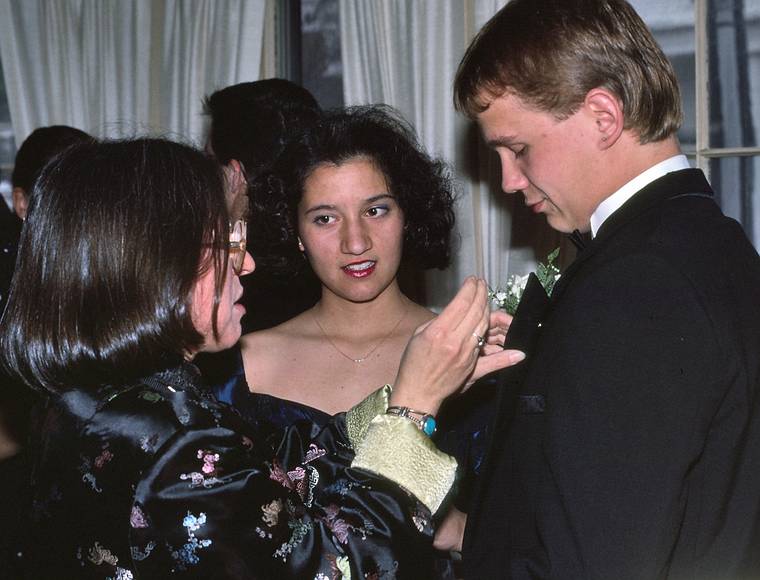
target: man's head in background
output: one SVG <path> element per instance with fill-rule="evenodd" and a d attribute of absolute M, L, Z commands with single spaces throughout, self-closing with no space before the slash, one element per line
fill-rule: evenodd
<path fill-rule="evenodd" d="M 319 104 L 307 89 L 284 79 L 274 78 L 232 85 L 216 91 L 204 100 L 204 113 L 210 117 L 210 121 L 207 148 L 224 167 L 229 196 L 232 200 L 231 215 L 246 211 L 241 207 L 248 200 L 244 194 L 250 181 L 270 168 L 282 152 L 286 144 L 307 125 L 316 121 L 320 112 Z"/>
<path fill-rule="evenodd" d="M 24 140 L 17 153 L 12 178 L 13 207 L 19 218 L 25 219 L 31 190 L 35 181 L 47 163 L 60 152 L 75 144 L 93 139 L 90 135 L 78 129 L 63 125 L 55 125 L 36 129 Z"/>

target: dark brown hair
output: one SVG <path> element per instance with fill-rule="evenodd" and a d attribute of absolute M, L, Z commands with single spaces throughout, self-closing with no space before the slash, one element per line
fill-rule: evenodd
<path fill-rule="evenodd" d="M 29 385 L 58 391 L 70 386 L 98 385 L 114 381 L 120 384 L 176 363 L 184 353 L 197 349 L 204 340 L 191 323 L 190 294 L 201 272 L 215 264 L 217 276 L 217 302 L 223 280 L 229 227 L 222 177 L 216 162 L 190 147 L 163 140 L 143 139 L 138 140 L 80 144 L 65 151 L 46 166 L 34 187 L 29 213 L 21 237 L 17 268 L 0 332 L 0 353 L 6 366 Z"/>
<path fill-rule="evenodd" d="M 635 10 L 625 0 L 513 0 L 501 9 L 480 31 L 467 50 L 459 66 L 454 85 L 454 100 L 456 108 L 473 118 L 488 107 L 492 100 L 507 92 L 515 95 L 538 110 L 550 113 L 561 120 L 577 111 L 590 89 L 604 87 L 622 100 L 626 124 L 625 128 L 636 132 L 641 143 L 660 141 L 675 133 L 682 122 L 680 92 L 672 66 Z"/>
<path fill-rule="evenodd" d="M 94 140 L 91 136 L 79 129 L 64 125 L 55 125 L 35 129 L 22 143 L 16 155 L 11 179 L 13 187 L 19 187 L 29 194 L 36 179 L 48 161 L 60 152 L 75 144 Z"/>
<path fill-rule="evenodd" d="M 216 158 L 224 165 L 235 159 L 242 163 L 249 179 L 271 167 L 285 146 L 302 128 L 315 120 L 320 110 L 316 100 L 307 89 L 285 79 L 273 78 L 229 86 L 215 92 L 204 100 L 204 111 L 210 118 L 209 144 Z"/>

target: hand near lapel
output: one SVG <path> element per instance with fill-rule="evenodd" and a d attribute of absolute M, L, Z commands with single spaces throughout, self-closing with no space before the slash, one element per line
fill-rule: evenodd
<path fill-rule="evenodd" d="M 503 339 L 508 321 L 499 316 L 494 317 L 489 309 L 487 287 L 483 280 L 471 277 L 466 280 L 457 294 L 438 317 L 419 327 L 410 341 L 403 355 L 391 398 L 392 405 L 409 407 L 416 410 L 435 414 L 444 400 L 461 389 L 463 385 L 474 377 L 517 363 L 525 357 L 520 351 L 506 351 L 496 352 L 497 346 Z M 481 347 L 477 346 L 479 337 L 483 337 L 487 343 Z"/>
<path fill-rule="evenodd" d="M 464 387 L 463 391 L 467 390 L 472 384 L 484 376 L 503 368 L 516 364 L 525 358 L 524 352 L 517 350 L 504 350 L 504 345 L 507 333 L 513 318 L 511 315 L 502 310 L 496 310 L 489 313 L 489 327 L 486 337 L 486 343 L 481 349 L 474 369 Z"/>

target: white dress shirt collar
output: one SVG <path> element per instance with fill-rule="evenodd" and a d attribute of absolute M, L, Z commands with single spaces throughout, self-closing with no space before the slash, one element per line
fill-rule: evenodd
<path fill-rule="evenodd" d="M 639 191 L 655 180 L 669 173 L 690 168 L 687 157 L 683 154 L 679 154 L 663 161 L 651 167 L 628 182 L 602 202 L 592 214 L 590 221 L 592 237 L 595 237 L 600 227 L 610 216 Z"/>

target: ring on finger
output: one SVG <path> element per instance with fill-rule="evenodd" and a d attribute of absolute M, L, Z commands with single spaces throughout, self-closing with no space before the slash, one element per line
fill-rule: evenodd
<path fill-rule="evenodd" d="M 476 340 L 477 342 L 477 348 L 479 349 L 483 347 L 485 345 L 486 341 L 484 337 L 479 335 L 478 334 L 473 332 L 472 335 Z"/>

